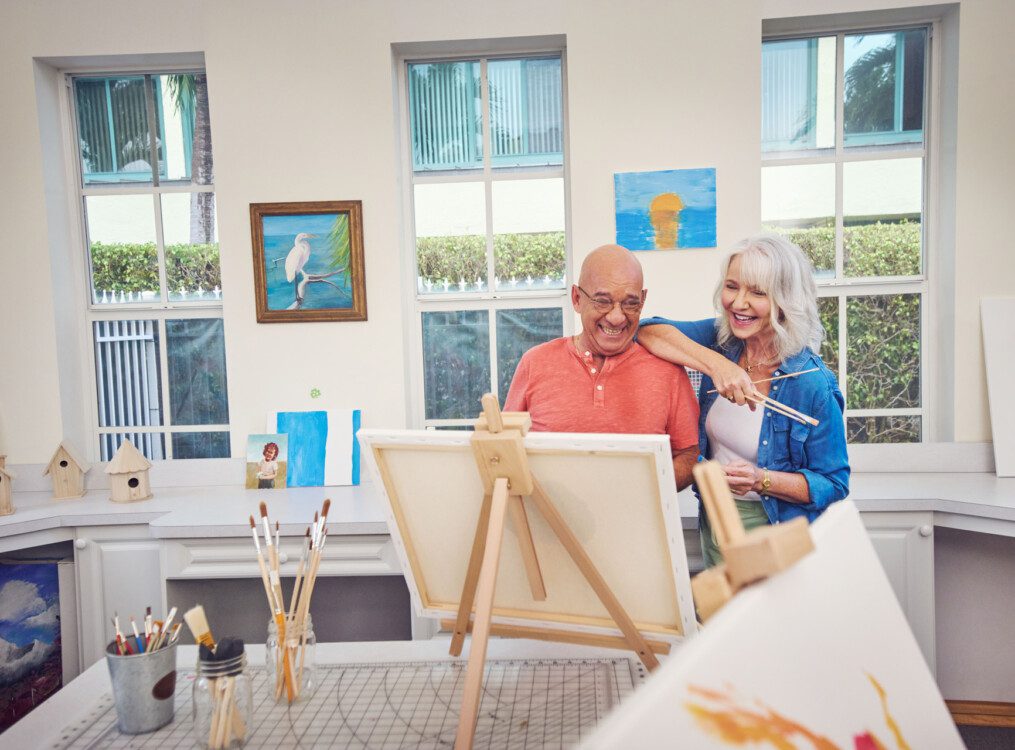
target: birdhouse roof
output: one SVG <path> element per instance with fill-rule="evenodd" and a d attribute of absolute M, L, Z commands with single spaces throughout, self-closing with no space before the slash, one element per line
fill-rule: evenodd
<path fill-rule="evenodd" d="M 149 469 L 151 464 L 134 446 L 129 440 L 124 440 L 115 454 L 108 464 L 105 470 L 107 474 L 117 474 L 130 473 Z"/>
<path fill-rule="evenodd" d="M 50 460 L 46 468 L 43 473 L 44 475 L 49 474 L 52 469 L 55 462 L 57 462 L 62 451 L 66 454 L 69 459 L 74 462 L 83 473 L 87 473 L 91 468 L 90 464 L 83 460 L 69 442 L 65 440 L 60 443 Z"/>

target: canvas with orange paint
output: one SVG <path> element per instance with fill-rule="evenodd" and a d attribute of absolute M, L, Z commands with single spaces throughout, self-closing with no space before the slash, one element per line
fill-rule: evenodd
<path fill-rule="evenodd" d="M 583 750 L 643 749 L 676 747 L 754 750 L 960 750 L 964 745 L 853 502 L 847 500 L 835 503 L 809 527 L 816 549 L 783 572 L 741 590 L 705 624 L 698 634 L 684 642 L 582 745 Z"/>
<path fill-rule="evenodd" d="M 716 170 L 711 168 L 616 173 L 615 180 L 616 242 L 633 251 L 687 248 L 710 248 L 716 246 Z"/>

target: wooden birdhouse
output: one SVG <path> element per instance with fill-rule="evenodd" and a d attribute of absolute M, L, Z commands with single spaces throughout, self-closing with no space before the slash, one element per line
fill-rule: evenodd
<path fill-rule="evenodd" d="M 8 515 L 14 513 L 12 481 L 15 476 L 5 467 L 6 455 L 0 455 L 0 515 Z"/>
<path fill-rule="evenodd" d="M 91 468 L 87 462 L 83 461 L 66 439 L 59 445 L 43 473 L 51 476 L 53 484 L 53 495 L 55 499 L 64 499 L 81 497 L 85 492 L 84 476 Z"/>
<path fill-rule="evenodd" d="M 115 502 L 129 502 L 148 499 L 152 496 L 148 474 L 151 464 L 133 445 L 129 440 L 124 440 L 116 453 L 108 464 L 105 470 L 110 477 L 111 500 Z"/>

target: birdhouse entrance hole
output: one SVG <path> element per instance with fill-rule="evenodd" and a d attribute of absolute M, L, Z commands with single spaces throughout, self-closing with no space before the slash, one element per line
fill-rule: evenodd
<path fill-rule="evenodd" d="M 128 480 L 128 486 L 132 488 L 136 488 L 138 486 L 139 482 L 139 480 L 135 477 L 133 477 Z"/>
<path fill-rule="evenodd" d="M 67 468 L 68 464 L 67 460 L 61 460 L 58 465 L 62 468 Z"/>

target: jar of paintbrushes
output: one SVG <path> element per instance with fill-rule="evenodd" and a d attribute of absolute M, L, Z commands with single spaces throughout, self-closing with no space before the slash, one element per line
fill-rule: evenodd
<path fill-rule="evenodd" d="M 283 595 L 281 584 L 280 526 L 277 520 L 272 528 L 265 502 L 260 503 L 260 525 L 250 515 L 249 522 L 270 614 L 266 656 L 267 673 L 273 687 L 276 701 L 284 699 L 290 704 L 310 696 L 316 686 L 314 679 L 314 655 L 316 643 L 310 611 L 311 598 L 322 561 L 322 553 L 327 540 L 327 519 L 331 501 L 325 499 L 320 514 L 315 513 L 312 525 L 307 528 L 303 538 L 292 591 L 288 603 Z"/>
<path fill-rule="evenodd" d="M 252 724 L 252 684 L 242 640 L 224 638 L 213 651 L 202 645 L 193 687 L 193 729 L 195 738 L 200 746 L 215 750 L 222 748 L 242 747 Z"/>
<path fill-rule="evenodd" d="M 265 663 L 268 685 L 274 685 L 274 695 L 276 700 L 281 700 L 286 696 L 284 674 L 285 663 L 288 662 L 293 679 L 294 701 L 307 700 L 312 696 L 317 686 L 315 675 L 315 656 L 316 640 L 311 615 L 307 613 L 304 621 L 288 620 L 284 623 L 286 627 L 284 642 L 280 641 L 278 623 L 274 620 L 269 621 Z"/>

